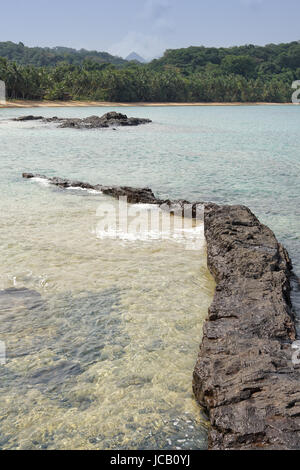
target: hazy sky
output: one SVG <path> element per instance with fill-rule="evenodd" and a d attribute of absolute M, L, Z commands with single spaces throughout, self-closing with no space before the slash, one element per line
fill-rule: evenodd
<path fill-rule="evenodd" d="M 27 46 L 63 46 L 107 51 L 124 57 L 134 50 L 146 58 L 158 56 L 167 48 L 187 47 L 191 45 L 220 46 L 242 45 L 247 43 L 260 44 L 287 42 L 300 39 L 299 20 L 300 16 L 300 0 L 111 0 L 12 0 L 8 1 L 0 0 L 1 25 L 0 30 L 0 41 L 24 42 Z"/>

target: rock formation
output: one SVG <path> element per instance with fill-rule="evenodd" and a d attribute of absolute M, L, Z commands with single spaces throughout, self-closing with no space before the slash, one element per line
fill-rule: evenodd
<path fill-rule="evenodd" d="M 55 117 L 49 118 L 45 118 L 41 116 L 22 116 L 18 118 L 12 120 L 20 122 L 39 120 L 45 123 L 57 123 L 60 128 L 92 129 L 105 128 L 123 126 L 136 126 L 152 122 L 150 119 L 139 118 L 131 117 L 128 118 L 125 114 L 114 112 L 109 112 L 100 117 L 98 116 L 91 116 L 83 119 L 77 118 L 61 118 Z"/>
<path fill-rule="evenodd" d="M 191 203 L 185 200 L 166 200 L 157 198 L 150 188 L 134 188 L 126 186 L 107 186 L 99 184 L 93 185 L 89 183 L 57 177 L 48 178 L 47 176 L 38 174 L 28 173 L 23 173 L 22 176 L 26 179 L 39 178 L 47 180 L 50 183 L 63 189 L 72 187 L 73 188 L 79 188 L 96 190 L 115 198 L 123 197 L 127 197 L 127 203 L 142 203 L 159 205 L 163 209 L 167 210 L 177 215 L 183 215 L 183 210 L 186 216 L 199 219 L 203 213 L 203 202 L 197 202 Z"/>
<path fill-rule="evenodd" d="M 292 345 L 296 334 L 290 295 L 291 262 L 286 251 L 277 241 L 272 231 L 260 223 L 246 206 L 220 206 L 209 204 L 205 208 L 205 234 L 207 242 L 207 252 L 208 266 L 217 283 L 214 299 L 204 326 L 203 338 L 197 363 L 194 372 L 193 388 L 197 400 L 209 413 L 211 428 L 209 432 L 209 449 L 300 449 L 300 368 L 292 360 Z"/>

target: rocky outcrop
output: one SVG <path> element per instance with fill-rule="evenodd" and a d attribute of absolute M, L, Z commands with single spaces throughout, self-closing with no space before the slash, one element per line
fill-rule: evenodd
<path fill-rule="evenodd" d="M 191 202 L 184 200 L 165 200 L 156 197 L 150 188 L 134 188 L 126 186 L 107 186 L 99 184 L 93 185 L 89 183 L 57 177 L 48 177 L 44 175 L 29 173 L 23 173 L 22 176 L 26 179 L 39 178 L 47 180 L 50 183 L 63 189 L 70 188 L 78 188 L 96 190 L 114 198 L 127 197 L 127 203 L 142 203 L 159 205 L 162 209 L 167 210 L 177 215 L 184 215 L 188 217 L 196 218 L 200 219 L 203 214 L 203 202 Z"/>
<path fill-rule="evenodd" d="M 38 120 L 42 120 L 45 119 L 41 116 L 25 115 L 27 116 L 23 116 L 16 118 L 14 118 L 13 121 L 22 122 Z"/>
<path fill-rule="evenodd" d="M 194 373 L 193 389 L 197 400 L 209 413 L 211 428 L 209 432 L 209 449 L 300 449 L 300 368 L 292 360 L 292 346 L 296 333 L 290 295 L 291 262 L 286 251 L 277 241 L 272 231 L 264 225 L 245 206 L 220 206 L 209 204 L 205 208 L 205 234 L 207 242 L 207 252 L 208 266 L 216 282 L 215 294 L 204 329 L 201 347 Z"/>
<path fill-rule="evenodd" d="M 18 118 L 12 120 L 21 122 L 26 121 L 40 120 L 45 123 L 57 123 L 60 128 L 90 129 L 107 128 L 111 127 L 114 128 L 120 126 L 136 126 L 152 122 L 150 119 L 138 118 L 132 117 L 128 117 L 124 114 L 115 112 L 109 112 L 101 116 L 91 116 L 83 119 L 77 118 L 61 118 L 55 117 L 49 118 L 45 118 L 41 116 L 22 116 Z"/>

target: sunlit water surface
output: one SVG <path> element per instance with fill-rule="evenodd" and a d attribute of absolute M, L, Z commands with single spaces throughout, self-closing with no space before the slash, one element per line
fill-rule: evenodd
<path fill-rule="evenodd" d="M 28 171 L 83 180 L 93 183 L 150 186 L 159 196 L 225 203 L 245 203 L 270 227 L 289 250 L 296 269 L 300 270 L 299 212 L 300 202 L 299 179 L 299 107 L 275 107 L 173 108 L 122 108 L 128 115 L 152 118 L 152 124 L 135 128 L 92 130 L 58 129 L 36 123 L 14 123 L 6 121 L 11 117 L 28 114 L 28 110 L 0 110 L 1 261 L 0 266 L 0 340 L 6 342 L 7 364 L 0 367 L 0 448 L 37 449 L 74 449 L 205 448 L 207 423 L 192 395 L 191 377 L 202 333 L 202 325 L 213 295 L 214 283 L 206 267 L 206 257 L 202 223 L 175 236 L 167 233 L 160 239 L 144 233 L 116 238 L 99 231 L 99 217 L 105 204 L 111 207 L 111 220 L 118 203 L 100 194 L 77 190 L 61 190 L 38 181 L 21 180 L 21 172 Z M 31 114 L 82 117 L 109 111 L 103 108 L 46 109 L 30 110 Z M 294 298 L 296 309 L 300 305 L 295 290 Z M 143 207 L 139 210 L 145 215 L 149 207 Z"/>

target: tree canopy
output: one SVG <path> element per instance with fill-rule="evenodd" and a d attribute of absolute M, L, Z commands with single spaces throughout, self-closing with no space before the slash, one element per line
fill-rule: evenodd
<path fill-rule="evenodd" d="M 62 56 L 66 50 L 65 60 L 59 60 L 53 65 L 50 60 L 42 65 L 33 64 L 23 58 L 19 60 L 0 57 L 0 79 L 6 82 L 8 98 L 15 99 L 43 99 L 56 100 L 81 99 L 105 101 L 142 102 L 252 102 L 287 102 L 291 100 L 291 85 L 294 80 L 300 79 L 300 43 L 294 42 L 289 44 L 269 45 L 264 47 L 251 45 L 231 48 L 214 48 L 194 47 L 166 51 L 163 57 L 146 64 L 122 61 L 126 64 L 114 64 L 103 58 L 96 61 L 92 52 L 81 57 L 79 62 L 70 62 L 68 48 L 56 48 Z M 23 50 L 25 46 L 21 45 L 19 50 Z M 78 55 L 82 51 L 75 51 Z"/>

